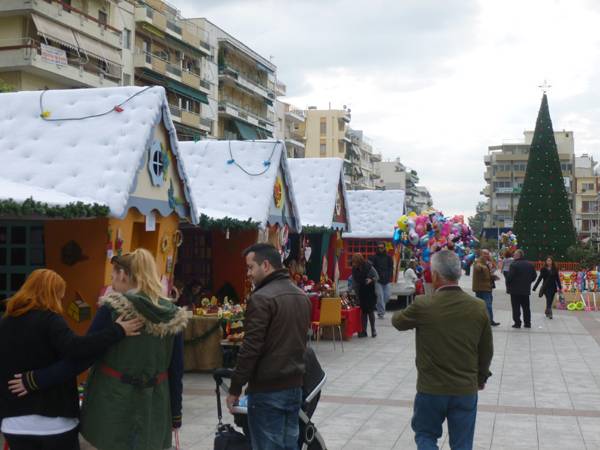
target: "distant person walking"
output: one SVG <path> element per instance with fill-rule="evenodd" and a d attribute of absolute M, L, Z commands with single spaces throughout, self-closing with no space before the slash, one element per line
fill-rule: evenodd
<path fill-rule="evenodd" d="M 493 302 L 493 297 L 492 293 L 497 277 L 494 272 L 496 271 L 496 265 L 492 258 L 489 250 L 483 249 L 480 256 L 473 264 L 472 289 L 477 297 L 485 301 L 491 325 L 496 326 L 500 325 L 500 323 L 494 321 L 492 304 Z"/>
<path fill-rule="evenodd" d="M 539 297 L 546 296 L 546 305 L 545 314 L 547 318 L 551 319 L 553 318 L 552 311 L 552 306 L 554 297 L 557 291 L 562 291 L 562 285 L 560 279 L 559 272 L 555 262 L 551 256 L 546 259 L 544 267 L 541 270 L 538 278 L 532 290 L 535 291 L 540 282 L 543 281 L 539 293 Z"/>
<path fill-rule="evenodd" d="M 386 310 L 386 305 L 390 297 L 390 290 L 391 282 L 393 278 L 394 266 L 393 258 L 386 251 L 386 242 L 380 242 L 377 247 L 377 250 L 375 254 L 369 258 L 379 277 L 375 285 L 375 290 L 377 297 L 377 313 L 379 318 L 383 320 Z"/>
<path fill-rule="evenodd" d="M 506 287 L 506 292 L 509 293 L 508 286 L 506 282 L 506 281 L 510 268 L 511 265 L 514 260 L 512 253 L 510 250 L 506 250 L 504 257 L 502 261 L 502 273 L 505 281 Z"/>
<path fill-rule="evenodd" d="M 524 328 L 531 328 L 530 296 L 531 290 L 531 284 L 536 280 L 536 272 L 534 266 L 528 261 L 524 259 L 524 252 L 520 249 L 515 251 L 514 256 L 507 279 L 508 289 L 510 293 L 513 319 L 513 328 L 521 328 L 521 309 L 523 313 Z"/>
<path fill-rule="evenodd" d="M 434 293 L 430 296 L 420 296 L 407 308 L 394 314 L 392 321 L 393 326 L 399 330 L 416 329 L 416 364 L 418 373 L 417 386 L 412 423 L 418 450 L 429 450 L 438 449 L 437 442 L 442 435 L 442 423 L 447 419 L 450 448 L 454 450 L 472 450 L 473 444 L 479 390 L 484 389 L 488 378 L 491 374 L 489 370 L 493 354 L 493 340 L 490 323 L 484 302 L 469 295 L 458 286 L 461 273 L 461 264 L 457 254 L 448 250 L 443 250 L 433 255 L 431 264 Z"/>
<path fill-rule="evenodd" d="M 247 382 L 248 408 L 248 423 L 253 450 L 294 450 L 298 448 L 299 430 L 299 413 L 302 401 L 302 390 L 308 330 L 310 326 L 311 303 L 306 294 L 290 280 L 288 270 L 283 267 L 278 249 L 269 244 L 256 244 L 245 250 L 247 272 L 255 287 L 247 305 L 244 323 L 245 336 L 237 358 L 237 364 L 233 374 L 227 404 L 230 411 L 239 399 L 243 387 Z"/>
<path fill-rule="evenodd" d="M 377 298 L 375 290 L 375 284 L 378 279 L 378 274 L 370 262 L 366 261 L 361 253 L 355 253 L 352 257 L 352 271 L 353 287 L 359 300 L 361 311 L 362 325 L 363 331 L 357 336 L 362 337 L 367 337 L 367 318 L 371 326 L 371 333 L 372 337 L 377 337 L 375 326 L 375 312 Z"/>

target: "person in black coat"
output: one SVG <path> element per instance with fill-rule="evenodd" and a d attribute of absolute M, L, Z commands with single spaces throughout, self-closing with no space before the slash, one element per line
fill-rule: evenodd
<path fill-rule="evenodd" d="M 558 269 L 552 257 L 548 256 L 546 260 L 545 265 L 541 270 L 538 278 L 532 290 L 535 291 L 540 282 L 543 281 L 539 293 L 539 297 L 546 296 L 546 305 L 545 316 L 552 320 L 552 305 L 554 297 L 557 291 L 561 291 L 562 287 Z"/>
<path fill-rule="evenodd" d="M 528 261 L 524 259 L 524 252 L 520 249 L 515 251 L 508 275 L 506 279 L 507 284 L 507 288 L 510 294 L 513 318 L 514 323 L 511 327 L 516 328 L 521 328 L 521 308 L 523 312 L 523 320 L 525 328 L 531 328 L 531 320 L 530 301 L 531 285 L 535 280 L 537 275 L 534 266 Z"/>
<path fill-rule="evenodd" d="M 136 320 L 124 321 L 120 318 L 103 331 L 85 336 L 76 336 L 62 317 L 62 299 L 65 293 L 66 283 L 56 272 L 46 269 L 39 269 L 32 272 L 18 292 L 8 300 L 6 312 L 0 321 L 0 413 L 1 430 L 12 450 L 30 449 L 67 450 L 79 450 L 78 434 L 79 400 L 75 375 L 50 388 L 22 396 L 14 395 L 9 386 L 9 381 L 21 381 L 19 374 L 24 373 L 29 383 L 36 385 L 29 371 L 47 366 L 67 357 L 87 357 L 99 355 L 127 335 L 140 334 L 135 331 L 143 324 Z M 35 430 L 34 436 L 30 430 Z"/>
<path fill-rule="evenodd" d="M 367 319 L 369 320 L 371 327 L 371 333 L 372 337 L 376 337 L 375 322 L 375 317 L 374 312 L 376 308 L 377 298 L 375 287 L 378 277 L 377 271 L 373 267 L 371 263 L 365 260 L 361 253 L 355 253 L 352 257 L 352 271 L 353 287 L 358 297 L 361 310 L 362 326 L 363 331 L 357 336 L 362 337 L 366 337 Z"/>
<path fill-rule="evenodd" d="M 369 260 L 377 272 L 379 278 L 375 284 L 375 289 L 377 297 L 377 314 L 380 319 L 384 318 L 387 303 L 390 297 L 390 284 L 393 278 L 394 268 L 394 262 L 392 257 L 386 251 L 386 242 L 380 242 L 377 246 L 377 252 L 369 258 Z"/>

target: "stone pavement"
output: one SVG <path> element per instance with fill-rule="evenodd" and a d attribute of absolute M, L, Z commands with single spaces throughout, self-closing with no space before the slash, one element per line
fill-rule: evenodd
<path fill-rule="evenodd" d="M 533 314 L 532 329 L 511 329 L 509 297 L 500 283 L 494 295 L 496 318 L 502 325 L 494 329 L 495 354 L 491 369 L 494 375 L 480 396 L 475 449 L 553 449 L 600 449 L 600 313 L 555 311 L 553 320 L 545 319 L 543 302 L 535 293 L 532 297 Z M 352 339 L 346 343 L 343 354 L 338 346 L 335 352 L 331 342 L 321 342 L 317 348 L 317 354 L 328 375 L 328 381 L 314 418 L 318 428 L 324 436 L 329 449 L 416 449 L 410 424 L 416 382 L 414 332 L 398 332 L 389 324 L 389 313 L 386 319 L 378 321 L 378 338 Z M 181 431 L 183 450 L 213 449 L 212 441 L 216 423 L 216 407 L 211 376 L 204 374 L 186 374 L 184 381 L 184 426 Z M 449 449 L 445 432 L 439 448 Z M 465 287 L 470 287 L 470 279 L 465 277 L 462 282 Z M 231 422 L 231 416 L 226 412 L 226 420 Z"/>

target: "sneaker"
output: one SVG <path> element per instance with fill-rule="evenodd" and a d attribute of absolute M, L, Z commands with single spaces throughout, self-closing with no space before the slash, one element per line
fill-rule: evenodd
<path fill-rule="evenodd" d="M 491 323 L 492 324 L 490 325 L 495 327 L 501 325 L 499 324 L 501 323 L 497 322 L 492 321 Z"/>
<path fill-rule="evenodd" d="M 521 325 L 519 324 L 514 324 L 513 323 L 512 328 L 517 328 L 515 329 L 521 328 Z"/>

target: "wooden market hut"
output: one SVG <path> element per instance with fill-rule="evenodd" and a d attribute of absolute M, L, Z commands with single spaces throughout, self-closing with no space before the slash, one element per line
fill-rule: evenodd
<path fill-rule="evenodd" d="M 352 228 L 351 232 L 343 233 L 343 257 L 340 265 L 341 279 L 347 279 L 351 274 L 351 258 L 353 253 L 360 252 L 367 258 L 375 253 L 377 244 L 382 241 L 391 243 L 396 222 L 405 211 L 405 190 L 360 190 L 360 191 L 347 191 L 348 207 Z M 394 255 L 397 263 L 399 255 Z"/>
<path fill-rule="evenodd" d="M 111 256 L 144 247 L 155 255 L 165 288 L 169 287 L 181 237 L 178 228 L 181 220 L 195 222 L 198 214 L 190 202 L 187 179 L 179 160 L 176 135 L 163 87 L 119 87 L 105 88 L 20 92 L 0 94 L 0 150 L 4 160 L 0 167 L 0 294 L 3 300 L 13 294 L 33 269 L 45 267 L 55 270 L 67 281 L 67 290 L 64 305 L 68 322 L 79 333 L 85 332 L 95 311 L 98 297 L 111 285 Z"/>
<path fill-rule="evenodd" d="M 311 254 L 309 260 L 304 262 L 306 275 L 317 284 L 323 275 L 335 282 L 339 279 L 339 260 L 342 250 L 342 232 L 350 232 L 350 224 L 347 208 L 348 202 L 343 177 L 343 160 L 338 158 L 298 158 L 288 160 L 298 207 L 303 226 L 302 234 L 299 238 L 301 242 L 311 247 Z"/>
<path fill-rule="evenodd" d="M 179 146 L 183 163 L 190 180 L 190 191 L 193 202 L 201 213 L 197 226 L 182 225 L 183 244 L 180 250 L 176 275 L 184 284 L 197 279 L 221 300 L 226 296 L 240 300 L 245 298 L 251 287 L 246 278 L 246 266 L 242 253 L 245 248 L 257 242 L 270 242 L 284 254 L 288 245 L 290 234 L 301 232 L 301 226 L 284 145 L 282 141 L 267 140 L 263 141 L 214 141 L 180 142 Z"/>

